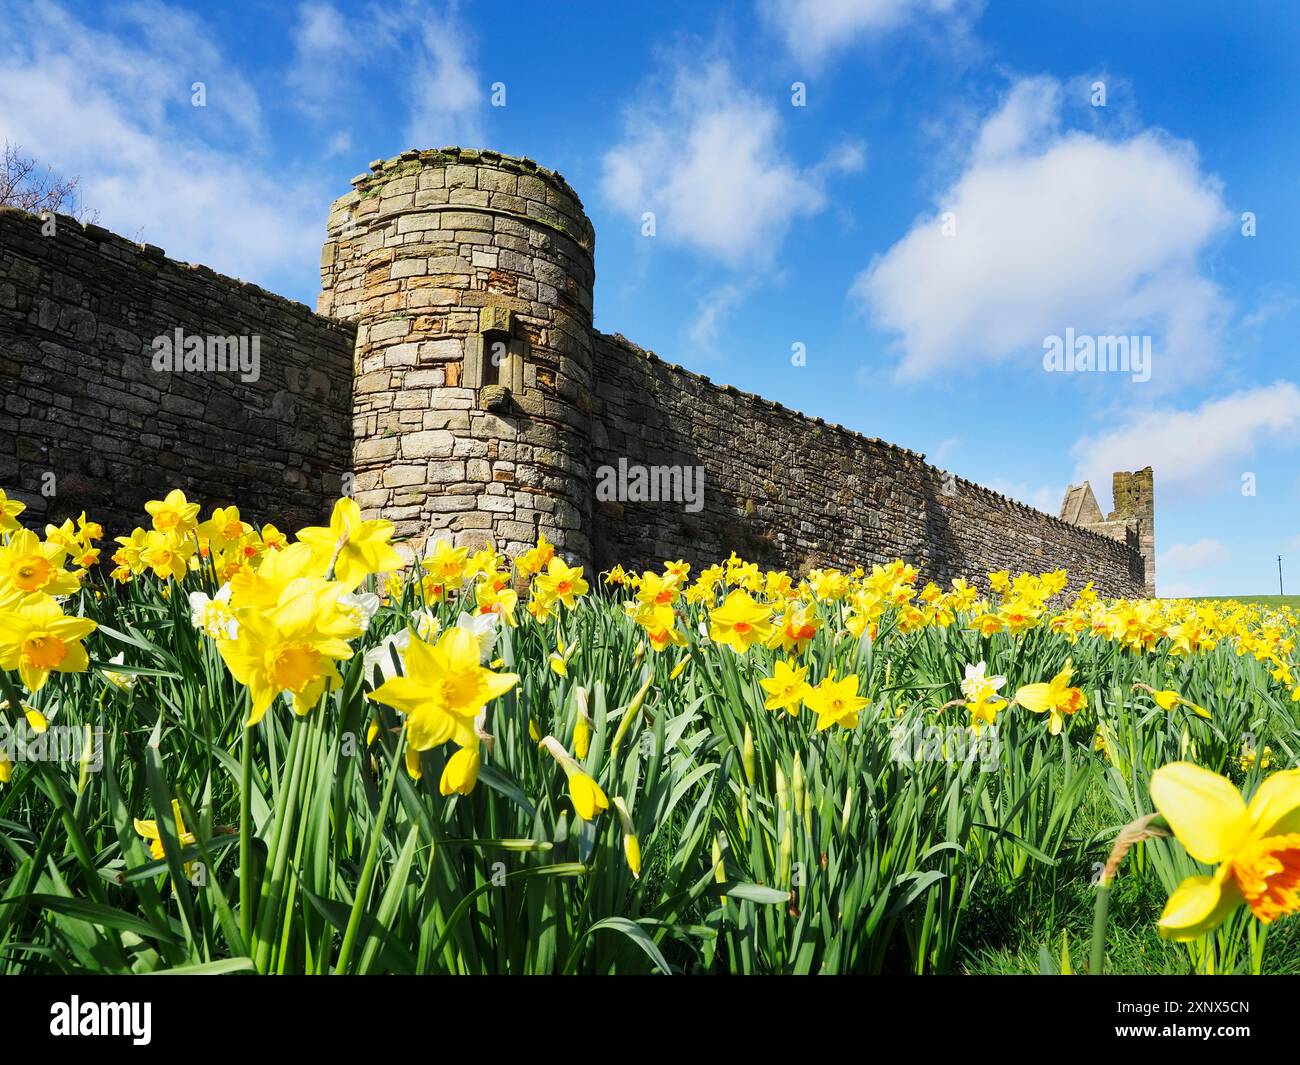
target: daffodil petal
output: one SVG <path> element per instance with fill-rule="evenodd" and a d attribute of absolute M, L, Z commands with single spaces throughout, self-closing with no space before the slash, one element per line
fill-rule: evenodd
<path fill-rule="evenodd" d="M 1285 834 L 1300 831 L 1300 768 L 1273 773 L 1259 787 L 1249 803 L 1248 812 L 1255 834 L 1262 837 Z"/>
<path fill-rule="evenodd" d="M 1224 777 L 1188 762 L 1177 762 L 1160 768 L 1152 775 L 1150 792 L 1157 809 L 1169 824 L 1178 840 L 1192 857 L 1207 864 L 1215 864 L 1229 857 L 1240 845 L 1250 828 L 1245 802 L 1234 785 Z"/>
<path fill-rule="evenodd" d="M 1226 866 L 1215 876 L 1195 876 L 1185 879 L 1170 896 L 1158 923 L 1161 935 L 1179 941 L 1195 939 L 1218 926 L 1236 906 L 1241 904 L 1243 898 Z"/>
<path fill-rule="evenodd" d="M 1049 707 L 1051 690 L 1050 685 L 1046 683 L 1035 683 L 1024 686 L 1017 690 L 1015 697 L 1015 702 L 1032 712 L 1039 713 L 1046 712 Z"/>

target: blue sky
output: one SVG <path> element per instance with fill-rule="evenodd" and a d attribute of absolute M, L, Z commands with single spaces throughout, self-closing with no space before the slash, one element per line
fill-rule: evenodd
<path fill-rule="evenodd" d="M 1034 3 L 958 0 L 741 0 L 711 4 L 308 2 L 41 4 L 0 3 L 0 136 L 80 181 L 83 200 L 107 227 L 314 305 L 327 206 L 369 162 L 407 148 L 461 144 L 523 154 L 561 171 L 580 193 L 597 230 L 596 324 L 714 378 L 923 452 L 936 464 L 1055 513 L 1066 485 L 1088 477 L 1108 509 L 1110 471 L 1155 465 L 1160 594 L 1243 594 L 1276 591 L 1276 555 L 1285 554 L 1290 591 L 1300 591 L 1299 219 L 1300 20 L 1289 3 Z M 1150 374 L 1047 371 L 1044 342 L 1072 335 L 1150 337 Z M 204 83 L 205 107 L 193 107 L 193 83 Z M 655 235 L 642 235 L 644 212 L 655 213 Z"/>

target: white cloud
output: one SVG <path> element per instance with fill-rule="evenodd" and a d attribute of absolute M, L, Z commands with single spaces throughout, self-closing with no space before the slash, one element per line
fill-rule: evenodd
<path fill-rule="evenodd" d="M 1090 479 L 1094 484 L 1107 483 L 1111 471 L 1132 469 L 1137 465 L 1152 465 L 1158 494 L 1182 495 L 1239 485 L 1241 474 L 1250 471 L 1245 464 L 1261 444 L 1273 439 L 1293 446 L 1300 434 L 1300 387 L 1285 380 L 1266 386 L 1243 390 L 1209 401 L 1192 410 L 1152 409 L 1136 413 L 1118 428 L 1079 440 L 1070 450 L 1077 463 L 1075 480 Z"/>
<path fill-rule="evenodd" d="M 666 92 L 648 91 L 626 113 L 626 137 L 603 156 L 602 191 L 615 208 L 639 222 L 644 211 L 655 212 L 657 238 L 717 257 L 731 267 L 770 263 L 795 218 L 820 212 L 827 204 L 823 185 L 828 174 L 861 169 L 865 153 L 860 145 L 839 145 L 824 161 L 803 169 L 781 148 L 782 123 L 776 106 L 741 88 L 727 62 L 713 61 L 703 68 L 681 65 L 673 73 Z"/>
<path fill-rule="evenodd" d="M 194 16 L 154 3 L 138 4 L 115 12 L 115 31 L 93 29 L 54 4 L 34 10 L 25 5 L 0 3 L 0 18 L 9 28 L 0 47 L 0 139 L 23 145 L 24 151 L 68 177 L 79 176 L 81 200 L 106 227 L 164 246 L 170 254 L 278 288 L 276 281 L 313 263 L 321 241 L 321 205 L 329 200 L 331 190 L 298 180 L 282 166 L 271 166 L 258 156 L 262 125 L 259 98 Z M 207 107 L 192 107 L 190 93 L 193 81 L 205 82 Z"/>
<path fill-rule="evenodd" d="M 1158 555 L 1157 572 L 1171 572 L 1181 575 L 1200 571 L 1223 565 L 1231 560 L 1231 553 L 1225 545 L 1216 539 L 1207 538 L 1188 544 L 1174 544 Z"/>
<path fill-rule="evenodd" d="M 933 464 L 941 466 L 945 460 L 960 451 L 963 441 L 958 437 L 947 437 L 940 440 L 927 457 Z"/>
<path fill-rule="evenodd" d="M 477 65 L 475 36 L 462 20 L 458 0 L 434 4 L 405 0 L 372 3 L 363 8 L 337 6 L 329 0 L 307 0 L 299 5 L 292 34 L 293 61 L 285 77 L 295 104 L 319 122 L 366 122 L 366 114 L 392 105 L 372 90 L 394 70 L 404 71 L 400 83 L 406 113 L 398 149 L 451 146 L 485 147 L 486 82 Z M 352 130 L 346 127 L 334 130 L 327 142 L 326 155 L 342 154 L 352 148 Z"/>
<path fill-rule="evenodd" d="M 815 67 L 832 55 L 867 39 L 877 38 L 907 25 L 920 22 L 946 24 L 948 29 L 963 32 L 968 22 L 978 11 L 980 5 L 961 0 L 760 0 L 759 8 L 762 18 L 779 33 L 794 57 Z"/>
<path fill-rule="evenodd" d="M 344 17 L 333 4 L 319 0 L 312 0 L 299 6 L 296 23 L 292 32 L 293 61 L 286 75 L 286 80 L 294 94 L 295 102 L 310 114 L 320 117 L 328 111 L 330 103 L 336 98 L 340 84 L 355 52 L 355 38 Z"/>
<path fill-rule="evenodd" d="M 353 142 L 352 133 L 347 130 L 339 130 L 331 136 L 327 142 L 325 149 L 327 155 L 332 156 L 342 155 L 351 150 Z"/>
<path fill-rule="evenodd" d="M 696 314 L 687 329 L 687 336 L 692 348 L 697 355 L 715 355 L 718 350 L 718 342 L 724 326 L 748 294 L 749 286 L 737 283 L 726 283 L 705 294 L 697 304 Z"/>
<path fill-rule="evenodd" d="M 1286 316 L 1300 305 L 1295 293 L 1287 286 L 1275 283 L 1270 283 L 1264 287 L 1254 309 L 1242 317 L 1241 322 L 1244 329 L 1258 329 L 1272 320 Z"/>
<path fill-rule="evenodd" d="M 411 113 L 404 129 L 404 147 L 421 149 L 454 145 L 473 147 L 484 147 L 484 114 L 486 91 L 475 64 L 475 45 L 473 37 L 458 18 L 456 4 L 450 4 L 441 14 L 422 9 L 417 23 L 420 27 L 418 56 L 409 87 Z"/>
<path fill-rule="evenodd" d="M 1064 130 L 1062 90 L 1054 79 L 1036 78 L 1016 82 L 999 108 L 982 124 L 964 171 L 937 201 L 934 212 L 918 219 L 907 234 L 857 277 L 850 294 L 881 328 L 897 336 L 901 359 L 897 375 L 906 380 L 1013 358 L 1042 374 L 1043 340 L 1072 327 L 1079 335 L 1153 334 L 1153 379 L 1164 388 L 1208 369 L 1221 355 L 1220 335 L 1229 309 L 1220 287 L 1201 273 L 1199 259 L 1232 221 L 1216 179 L 1201 172 L 1194 148 L 1153 129 L 1112 141 L 1078 130 Z M 946 236 L 943 223 L 950 211 L 957 230 Z"/>
<path fill-rule="evenodd" d="M 1196 598 L 1214 594 L 1213 590 L 1210 585 L 1204 582 L 1192 582 L 1182 581 L 1167 583 L 1162 578 L 1160 590 L 1162 599 L 1185 599 Z"/>

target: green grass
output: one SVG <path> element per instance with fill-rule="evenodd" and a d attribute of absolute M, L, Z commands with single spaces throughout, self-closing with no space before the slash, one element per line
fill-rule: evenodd
<path fill-rule="evenodd" d="M 1289 606 L 1295 609 L 1300 609 L 1300 595 L 1246 595 L 1242 596 L 1214 596 L 1198 597 L 1193 601 L 1202 602 L 1224 602 L 1233 601 L 1245 604 L 1255 604 L 1272 608 L 1277 608 L 1283 606 Z"/>

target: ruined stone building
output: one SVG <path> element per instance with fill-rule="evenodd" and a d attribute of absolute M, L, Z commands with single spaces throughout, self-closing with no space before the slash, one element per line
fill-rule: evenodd
<path fill-rule="evenodd" d="M 89 511 L 117 533 L 143 521 L 143 503 L 177 484 L 206 505 L 236 501 L 248 516 L 288 525 L 321 522 L 338 493 L 353 494 L 368 515 L 388 517 L 413 551 L 440 535 L 466 545 L 491 541 L 512 555 L 544 533 L 566 554 L 598 569 L 678 558 L 709 562 L 731 553 L 791 569 L 908 559 L 938 581 L 1000 569 L 1069 569 L 1074 588 L 1091 579 L 1103 595 L 1139 595 L 1154 588 L 1152 471 L 1116 475 L 1116 511 L 1104 520 L 1088 485 L 1071 490 L 1059 519 L 933 467 L 919 454 L 688 372 L 593 324 L 594 232 L 577 195 L 556 171 L 496 152 L 449 149 L 408 152 L 373 165 L 329 211 L 317 311 L 62 215 L 48 220 L 0 210 L 0 484 L 29 504 L 35 519 Z M 255 374 L 230 367 L 236 342 L 252 339 L 260 361 Z M 159 363 L 159 342 L 196 356 Z"/>
<path fill-rule="evenodd" d="M 1148 594 L 1155 595 L 1154 488 L 1152 467 L 1148 466 L 1136 472 L 1117 472 L 1113 473 L 1112 492 L 1115 506 L 1108 517 L 1104 517 L 1089 482 L 1069 487 L 1062 505 L 1061 519 L 1124 542 L 1135 536 L 1144 565 L 1144 583 Z"/>

